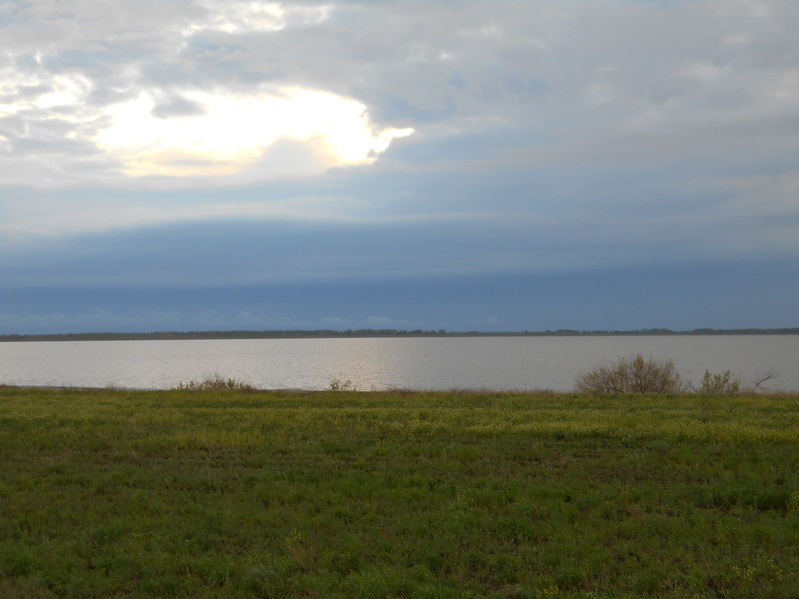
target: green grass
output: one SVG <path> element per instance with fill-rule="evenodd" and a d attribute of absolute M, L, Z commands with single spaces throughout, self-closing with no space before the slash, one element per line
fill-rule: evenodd
<path fill-rule="evenodd" d="M 796 597 L 799 584 L 799 398 L 607 397 L 475 393 L 231 392 L 72 390 L 0 388 L 0 598 L 274 597 L 455 597 L 531 598 L 536 597 Z"/>

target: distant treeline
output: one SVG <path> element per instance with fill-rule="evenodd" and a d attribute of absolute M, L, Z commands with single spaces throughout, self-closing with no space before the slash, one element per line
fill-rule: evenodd
<path fill-rule="evenodd" d="M 540 331 L 506 332 L 453 332 L 442 329 L 434 330 L 361 329 L 351 330 L 276 330 L 256 331 L 252 330 L 232 331 L 160 332 L 134 333 L 96 333 L 40 334 L 22 335 L 18 334 L 0 335 L 0 342 L 27 341 L 100 341 L 123 340 L 179 340 L 202 339 L 272 339 L 295 338 L 358 338 L 381 337 L 458 337 L 481 336 L 599 336 L 638 335 L 645 336 L 668 335 L 794 335 L 799 334 L 799 328 L 759 329 L 755 328 L 737 329 L 723 329 L 701 328 L 688 331 L 674 331 L 669 329 L 657 328 L 655 329 L 623 330 L 578 330 L 564 329 Z"/>

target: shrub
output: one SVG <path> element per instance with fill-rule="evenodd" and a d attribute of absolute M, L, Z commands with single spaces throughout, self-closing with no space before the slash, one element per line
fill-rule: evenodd
<path fill-rule="evenodd" d="M 744 383 L 739 377 L 732 375 L 730 371 L 726 371 L 722 373 L 712 373 L 708 370 L 706 370 L 703 377 L 701 386 L 697 389 L 691 388 L 701 395 L 718 396 L 730 396 L 756 393 L 762 391 L 764 383 L 776 377 L 775 373 L 769 371 L 757 377 L 749 383 Z"/>
<path fill-rule="evenodd" d="M 342 381 L 338 378 L 333 378 L 335 379 L 331 380 L 327 388 L 328 391 L 356 391 L 357 389 L 354 385 L 351 380 Z"/>
<path fill-rule="evenodd" d="M 199 382 L 193 381 L 186 383 L 180 383 L 175 389 L 190 391 L 226 391 L 224 390 L 243 392 L 254 392 L 258 390 L 255 386 L 231 378 L 225 379 L 217 375 Z"/>
<path fill-rule="evenodd" d="M 765 391 L 764 383 L 765 383 L 772 379 L 777 377 L 777 374 L 773 371 L 770 370 L 758 376 L 747 385 L 743 390 L 748 393 L 755 393 Z"/>
<path fill-rule="evenodd" d="M 646 359 L 640 353 L 632 357 L 620 359 L 613 363 L 597 365 L 592 371 L 582 373 L 577 376 L 576 385 L 576 392 L 597 394 L 606 393 L 618 394 L 623 393 L 647 393 L 662 394 L 679 393 L 685 389 L 680 375 L 677 371 L 673 360 L 658 361 L 651 357 Z"/>
<path fill-rule="evenodd" d="M 741 382 L 739 378 L 734 376 L 728 371 L 721 373 L 712 373 L 708 370 L 706 370 L 703 377 L 701 386 L 697 389 L 697 393 L 702 395 L 721 396 L 727 396 L 738 395 L 741 391 Z"/>

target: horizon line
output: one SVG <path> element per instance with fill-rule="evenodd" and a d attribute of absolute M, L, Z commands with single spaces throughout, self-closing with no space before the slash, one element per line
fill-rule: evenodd
<path fill-rule="evenodd" d="M 367 328 L 357 329 L 296 329 L 274 330 L 217 330 L 183 331 L 117 332 L 43 333 L 21 334 L 0 334 L 0 341 L 70 341 L 93 340 L 148 340 L 237 339 L 322 338 L 416 337 L 517 336 L 636 336 L 689 335 L 772 335 L 799 334 L 799 327 L 765 328 L 748 327 L 727 329 L 707 328 L 697 328 L 686 330 L 675 330 L 663 328 L 656 328 L 621 330 L 585 329 L 564 329 L 536 331 L 450 331 L 443 329 L 422 330 L 382 329 Z"/>

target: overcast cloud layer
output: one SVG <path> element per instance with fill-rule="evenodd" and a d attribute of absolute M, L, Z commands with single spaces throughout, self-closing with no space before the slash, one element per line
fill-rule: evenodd
<path fill-rule="evenodd" d="M 799 5 L 795 0 L 573 0 L 257 2 L 230 0 L 5 0 L 0 12 L 0 333 L 291 328 L 408 328 L 476 330 L 799 327 Z"/>

